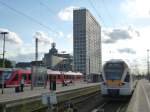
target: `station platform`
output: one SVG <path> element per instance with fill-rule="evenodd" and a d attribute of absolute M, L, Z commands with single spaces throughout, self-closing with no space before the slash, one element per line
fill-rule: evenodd
<path fill-rule="evenodd" d="M 13 108 L 11 108 L 9 107 L 14 107 L 14 106 L 22 104 L 24 105 L 30 102 L 34 102 L 35 101 L 39 103 L 40 101 L 40 105 L 41 107 L 41 102 L 42 94 L 45 93 L 50 92 L 49 87 L 45 87 L 47 88 L 45 90 L 44 87 L 37 87 L 32 90 L 30 90 L 30 87 L 26 87 L 24 91 L 24 92 L 15 93 L 15 90 L 13 90 L 10 88 L 6 88 L 6 90 L 4 90 L 4 94 L 0 94 L 0 110 L 3 109 L 3 111 L 0 111 L 0 112 L 4 112 L 8 109 L 6 108 L 10 108 L 8 111 Z M 57 85 L 56 93 L 58 98 L 58 102 L 62 102 L 69 99 L 86 94 L 89 92 L 93 93 L 92 92 L 100 90 L 100 83 L 89 83 L 81 82 L 79 83 L 71 84 L 67 86 Z M 27 105 L 29 106 L 32 104 Z M 94 86 L 94 90 L 93 88 Z M 95 88 L 96 86 L 96 90 Z M 21 111 L 20 109 L 19 111 Z M 86 88 L 88 89 L 85 89 Z"/>
<path fill-rule="evenodd" d="M 150 82 L 147 80 L 140 80 L 137 85 L 132 97 L 127 109 L 127 112 L 150 112 Z"/>
<path fill-rule="evenodd" d="M 15 93 L 15 89 L 13 88 L 7 88 L 4 90 L 4 94 L 0 94 L 0 104 L 4 102 L 15 100 L 20 99 L 33 97 L 41 95 L 43 93 L 50 92 L 49 87 L 46 87 L 44 90 L 44 87 L 34 87 L 33 91 L 32 89 L 31 91 L 30 87 L 25 87 L 24 90 L 24 92 Z M 80 82 L 82 83 L 71 84 L 67 86 L 63 86 L 62 88 L 61 84 L 58 84 L 57 86 L 56 93 L 59 93 L 64 92 L 70 90 L 76 89 L 79 88 L 83 88 L 85 87 L 100 84 L 98 83 L 86 83 Z"/>

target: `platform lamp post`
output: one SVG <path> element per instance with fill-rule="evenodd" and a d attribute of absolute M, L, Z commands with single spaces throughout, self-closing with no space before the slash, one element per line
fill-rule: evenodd
<path fill-rule="evenodd" d="M 149 49 L 147 49 L 147 73 L 148 79 L 150 82 L 150 75 L 149 62 Z"/>
<path fill-rule="evenodd" d="M 64 80 L 63 78 L 62 85 L 63 86 L 65 86 L 65 82 L 64 78 L 65 79 L 64 72 L 64 58 L 62 59 L 61 68 L 61 75 L 63 76 Z M 60 52 L 63 54 L 67 52 L 65 51 Z"/>
<path fill-rule="evenodd" d="M 4 37 L 3 38 L 3 55 L 2 53 L 3 57 L 3 65 L 2 63 L 4 69 L 5 67 L 5 44 L 6 38 L 5 40 L 5 35 L 9 33 L 7 32 L 0 32 L 0 35 L 1 33 Z M 4 75 L 2 75 L 2 91 L 1 91 L 3 95 L 4 91 Z"/>

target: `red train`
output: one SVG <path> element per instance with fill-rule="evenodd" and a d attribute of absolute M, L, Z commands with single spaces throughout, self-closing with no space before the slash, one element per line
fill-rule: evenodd
<path fill-rule="evenodd" d="M 22 78 L 24 78 L 24 81 L 25 85 L 30 85 L 31 83 L 31 71 L 30 70 L 18 69 L 10 69 L 4 68 L 6 69 L 0 69 L 0 84 L 2 87 L 2 80 L 4 77 L 4 87 L 13 87 L 19 85 Z"/>
<path fill-rule="evenodd" d="M 31 83 L 32 73 L 31 75 L 31 70 L 19 69 L 4 69 L 0 68 L 0 87 L 2 87 L 2 80 L 4 77 L 4 87 L 12 87 L 17 86 L 19 85 L 22 78 L 24 79 L 24 82 L 26 86 L 30 85 Z M 47 77 L 48 79 L 52 79 L 56 80 L 56 83 L 62 83 L 62 81 L 78 81 L 82 80 L 82 75 L 81 73 L 71 72 L 72 71 L 67 72 L 55 71 L 48 69 L 47 72 Z M 51 80 L 46 80 L 49 81 Z"/>
<path fill-rule="evenodd" d="M 83 77 L 82 73 L 69 71 L 68 72 L 60 71 L 55 71 L 48 69 L 47 71 L 48 79 L 54 79 L 55 80 L 56 78 L 56 83 L 62 83 L 62 81 L 68 82 L 73 81 L 80 81 L 84 78 Z"/>

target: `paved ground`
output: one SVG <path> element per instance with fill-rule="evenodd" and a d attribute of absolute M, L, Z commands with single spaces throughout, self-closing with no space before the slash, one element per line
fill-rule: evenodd
<path fill-rule="evenodd" d="M 49 88 L 48 90 L 49 86 L 48 88 L 47 86 L 45 90 L 44 87 L 33 88 L 35 89 L 31 91 L 30 87 L 26 87 L 24 90 L 24 92 L 16 93 L 15 92 L 15 88 L 7 88 L 4 90 L 4 94 L 0 94 L 0 103 L 10 101 L 21 99 L 28 98 L 30 98 L 41 95 L 42 93 L 49 92 Z M 91 83 L 77 82 L 79 83 L 71 84 L 67 86 L 62 87 L 62 85 L 60 84 L 57 85 L 57 89 L 56 91 L 57 93 L 60 92 L 69 90 L 79 88 L 85 87 L 97 84 L 99 83 Z"/>
<path fill-rule="evenodd" d="M 128 108 L 127 112 L 150 112 L 150 82 L 146 80 L 140 80 L 138 83 L 138 84 L 132 98 L 129 106 L 128 107 Z"/>

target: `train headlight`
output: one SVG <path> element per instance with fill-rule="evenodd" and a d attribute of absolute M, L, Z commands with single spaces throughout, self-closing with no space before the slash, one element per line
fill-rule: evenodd
<path fill-rule="evenodd" d="M 118 85 L 120 86 L 125 85 L 125 84 L 126 83 L 122 82 Z"/>

